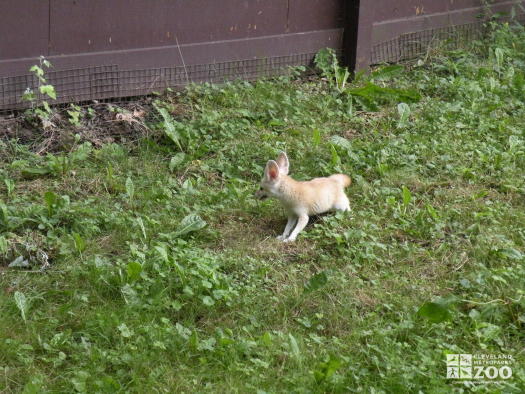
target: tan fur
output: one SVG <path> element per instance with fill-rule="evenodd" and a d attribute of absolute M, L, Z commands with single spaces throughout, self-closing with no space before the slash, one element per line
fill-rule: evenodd
<path fill-rule="evenodd" d="M 348 201 L 343 188 L 349 184 L 349 177 L 342 174 L 337 174 L 329 177 L 315 178 L 309 181 L 297 181 L 286 175 L 282 176 L 278 189 L 280 193 L 279 199 L 288 213 L 292 213 L 299 215 L 304 212 L 309 216 L 319 214 L 336 209 L 340 206 L 342 207 L 346 206 Z"/>
<path fill-rule="evenodd" d="M 280 200 L 288 216 L 288 222 L 282 235 L 277 238 L 286 242 L 296 240 L 297 234 L 308 224 L 309 216 L 335 210 L 349 211 L 349 201 L 343 189 L 351 184 L 351 179 L 345 174 L 335 174 L 328 177 L 316 178 L 309 181 L 297 181 L 288 176 L 289 165 L 287 155 L 283 151 L 276 161 L 271 160 L 267 163 L 264 176 L 261 182 L 261 188 L 255 195 L 259 197 L 274 197 Z"/>
<path fill-rule="evenodd" d="M 334 179 L 341 183 L 343 186 L 345 188 L 351 185 L 351 178 L 348 176 L 344 174 L 335 174 L 333 175 L 332 175 L 328 178 Z"/>

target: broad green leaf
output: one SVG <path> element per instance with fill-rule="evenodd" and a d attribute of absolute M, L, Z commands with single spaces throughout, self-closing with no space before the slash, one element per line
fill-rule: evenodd
<path fill-rule="evenodd" d="M 160 255 L 165 262 L 168 262 L 169 260 L 168 256 L 168 252 L 167 248 L 165 244 L 160 244 L 154 247 Z"/>
<path fill-rule="evenodd" d="M 412 89 L 400 89 L 381 87 L 375 84 L 368 82 L 365 86 L 347 90 L 347 93 L 355 96 L 359 96 L 366 99 L 374 101 L 379 99 L 395 101 L 414 102 L 420 100 L 421 96 L 418 92 Z"/>
<path fill-rule="evenodd" d="M 128 338 L 132 337 L 134 333 L 133 332 L 124 322 L 117 327 L 120 332 L 122 337 L 127 338 Z"/>
<path fill-rule="evenodd" d="M 313 129 L 312 141 L 315 146 L 316 146 L 320 145 L 321 141 L 321 134 L 319 129 L 318 128 L 314 128 L 316 129 Z"/>
<path fill-rule="evenodd" d="M 44 72 L 42 68 L 37 65 L 34 65 L 28 70 L 33 73 L 38 77 L 40 77 L 44 75 Z"/>
<path fill-rule="evenodd" d="M 408 206 L 412 199 L 412 195 L 410 191 L 407 187 L 403 185 L 402 188 L 402 198 L 403 204 L 405 207 Z"/>
<path fill-rule="evenodd" d="M 347 139 L 338 135 L 334 135 L 330 137 L 330 141 L 332 144 L 337 146 L 345 150 L 351 150 L 352 148 L 351 142 Z"/>
<path fill-rule="evenodd" d="M 40 394 L 46 391 L 45 388 L 44 381 L 44 377 L 41 375 L 38 375 L 29 377 L 27 382 L 24 386 L 22 392 L 21 390 L 21 394 Z"/>
<path fill-rule="evenodd" d="M 518 250 L 514 248 L 503 248 L 497 250 L 498 254 L 504 257 L 514 260 L 519 260 L 523 259 L 524 255 Z"/>
<path fill-rule="evenodd" d="M 341 365 L 342 363 L 340 359 L 331 355 L 330 356 L 329 360 L 325 362 L 319 363 L 314 371 L 314 378 L 318 384 L 329 379 L 329 378 L 333 376 L 336 371 Z"/>
<path fill-rule="evenodd" d="M 504 58 L 504 53 L 502 49 L 498 47 L 498 48 L 495 49 L 494 54 L 495 52 L 496 61 L 498 68 L 501 68 L 503 64 Z"/>
<path fill-rule="evenodd" d="M 0 223 L 5 223 L 3 224 L 7 226 L 8 222 L 8 210 L 6 205 L 5 204 L 1 199 L 0 202 Z"/>
<path fill-rule="evenodd" d="M 39 87 L 39 90 L 41 94 L 45 94 L 49 97 L 54 100 L 56 99 L 56 93 L 54 87 L 51 85 L 43 85 Z"/>
<path fill-rule="evenodd" d="M 193 330 L 192 333 L 189 338 L 188 343 L 189 341 L 189 345 L 193 350 L 197 350 L 199 345 L 199 338 L 196 330 Z"/>
<path fill-rule="evenodd" d="M 436 210 L 434 209 L 432 205 L 428 204 L 426 206 L 427 211 L 431 217 L 435 220 L 438 220 L 439 218 L 439 217 Z"/>
<path fill-rule="evenodd" d="M 73 231 L 72 236 L 74 243 L 75 248 L 77 252 L 81 253 L 85 250 L 86 246 L 86 242 L 85 241 L 81 236 L 81 235 Z"/>
<path fill-rule="evenodd" d="M 84 161 L 88 158 L 92 151 L 92 147 L 91 143 L 87 142 L 81 144 L 76 150 L 71 153 L 71 157 L 73 161 Z"/>
<path fill-rule="evenodd" d="M 87 372 L 83 371 L 78 371 L 75 376 L 71 378 L 71 382 L 76 391 L 80 393 L 84 393 L 88 392 L 87 387 L 87 381 L 90 377 L 90 376 Z"/>
<path fill-rule="evenodd" d="M 404 69 L 405 68 L 401 65 L 388 65 L 379 68 L 370 73 L 370 78 L 376 80 L 385 80 L 390 79 L 395 76 L 397 76 L 403 73 Z"/>
<path fill-rule="evenodd" d="M 341 93 L 343 93 L 345 89 L 347 81 L 350 76 L 350 74 L 347 68 L 337 67 L 335 71 L 336 85 L 337 90 Z"/>
<path fill-rule="evenodd" d="M 44 199 L 48 207 L 51 206 L 55 205 L 57 203 L 58 197 L 55 193 L 51 191 L 47 191 L 44 195 Z"/>
<path fill-rule="evenodd" d="M 10 196 L 14 190 L 15 186 L 15 182 L 12 180 L 8 178 L 4 178 L 4 182 L 6 186 L 7 191 L 7 195 Z"/>
<path fill-rule="evenodd" d="M 141 220 L 143 219 L 139 217 L 135 219 L 137 223 L 138 224 L 144 239 L 145 240 L 147 239 L 147 235 L 143 220 Z"/>
<path fill-rule="evenodd" d="M 6 238 L 2 236 L 0 236 L 0 255 L 3 254 L 7 253 L 8 247 L 8 242 Z"/>
<path fill-rule="evenodd" d="M 314 59 L 314 62 L 316 66 L 321 72 L 323 76 L 331 81 L 333 77 L 334 62 L 336 65 L 336 58 L 334 50 L 330 48 L 323 48 L 318 51 Z"/>
<path fill-rule="evenodd" d="M 129 280 L 133 281 L 137 280 L 140 276 L 140 274 L 142 271 L 142 266 L 140 263 L 136 262 L 131 262 L 127 264 L 126 268 L 127 276 Z"/>
<path fill-rule="evenodd" d="M 186 157 L 184 153 L 180 152 L 176 154 L 176 155 L 172 157 L 170 161 L 169 166 L 170 171 L 174 171 L 184 162 Z"/>
<path fill-rule="evenodd" d="M 178 227 L 175 231 L 175 235 L 182 235 L 199 230 L 206 226 L 206 222 L 197 214 L 189 214 L 181 220 Z"/>
<path fill-rule="evenodd" d="M 289 340 L 290 346 L 292 353 L 295 358 L 300 359 L 301 357 L 301 353 L 296 339 L 290 332 L 289 334 Z"/>
<path fill-rule="evenodd" d="M 450 314 L 446 306 L 438 303 L 432 302 L 426 302 L 417 312 L 420 316 L 424 317 L 433 323 L 439 323 L 444 321 L 450 318 Z"/>
<path fill-rule="evenodd" d="M 21 171 L 21 176 L 25 179 L 34 179 L 36 178 L 45 176 L 50 174 L 51 173 L 51 169 L 47 167 L 39 167 L 35 168 L 23 168 Z"/>
<path fill-rule="evenodd" d="M 28 308 L 28 302 L 26 297 L 24 293 L 17 291 L 15 291 L 14 296 L 14 298 L 16 305 L 20 312 L 23 320 L 26 321 L 26 315 Z"/>
<path fill-rule="evenodd" d="M 460 284 L 465 288 L 471 288 L 471 282 L 467 279 L 464 278 L 460 280 Z"/>
<path fill-rule="evenodd" d="M 129 304 L 138 304 L 142 301 L 138 295 L 136 290 L 129 284 L 125 284 L 121 289 L 121 292 L 126 303 Z"/>
<path fill-rule="evenodd" d="M 266 331 L 260 338 L 260 340 L 262 343 L 264 345 L 268 347 L 272 345 L 273 341 L 272 336 L 270 332 Z"/>
<path fill-rule="evenodd" d="M 183 305 L 178 300 L 173 300 L 169 305 L 176 311 L 178 311 L 183 308 L 182 307 Z"/>
<path fill-rule="evenodd" d="M 212 297 L 208 296 L 204 296 L 202 299 L 204 305 L 209 306 L 211 306 L 215 304 L 215 302 Z"/>
<path fill-rule="evenodd" d="M 325 270 L 321 272 L 312 276 L 308 281 L 304 287 L 304 293 L 310 293 L 319 289 L 324 286 L 328 283 L 328 276 Z"/>
<path fill-rule="evenodd" d="M 336 149 L 335 149 L 334 145 L 330 145 L 331 151 L 331 162 L 332 166 L 335 166 L 341 163 L 341 160 L 338 154 Z"/>
<path fill-rule="evenodd" d="M 408 104 L 402 102 L 397 105 L 397 108 L 399 116 L 398 127 L 401 127 L 406 125 L 408 121 L 411 112 L 410 108 Z"/>
<path fill-rule="evenodd" d="M 47 207 L 49 216 L 53 215 L 54 211 L 54 209 L 58 201 L 58 197 L 55 193 L 51 191 L 47 191 L 44 195 L 44 199 Z"/>
<path fill-rule="evenodd" d="M 51 108 L 47 101 L 42 101 L 42 103 L 41 103 L 44 108 L 45 111 L 44 112 L 42 115 L 47 119 L 48 115 L 51 114 Z"/>
<path fill-rule="evenodd" d="M 162 124 L 162 129 L 167 137 L 168 136 L 182 151 L 182 147 L 180 142 L 181 138 L 176 127 L 177 122 L 173 118 L 166 108 L 161 107 L 155 104 L 154 107 L 159 112 L 163 119 Z"/>
<path fill-rule="evenodd" d="M 132 201 L 134 197 L 135 191 L 134 183 L 130 177 L 127 177 L 125 184 L 126 192 L 130 201 Z"/>

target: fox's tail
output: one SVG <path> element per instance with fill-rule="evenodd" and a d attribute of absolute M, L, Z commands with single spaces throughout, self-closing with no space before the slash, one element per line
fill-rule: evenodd
<path fill-rule="evenodd" d="M 342 174 L 335 174 L 328 177 L 337 181 L 341 184 L 342 184 L 344 188 L 348 187 L 351 183 L 351 179 L 349 176 Z"/>

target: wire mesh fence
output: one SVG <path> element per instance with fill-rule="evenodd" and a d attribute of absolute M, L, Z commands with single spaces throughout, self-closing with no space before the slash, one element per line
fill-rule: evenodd
<path fill-rule="evenodd" d="M 443 46 L 447 49 L 455 49 L 472 41 L 483 37 L 484 33 L 484 23 L 480 21 L 471 23 L 431 29 L 403 34 L 390 40 L 373 46 L 371 53 L 371 64 L 376 64 L 388 62 L 397 62 L 414 59 L 425 54 L 429 50 L 438 46 Z"/>
<path fill-rule="evenodd" d="M 161 92 L 168 88 L 180 88 L 190 83 L 201 82 L 220 83 L 237 79 L 252 80 L 263 77 L 271 77 L 286 73 L 290 66 L 312 66 L 315 53 L 302 53 L 283 56 L 204 64 L 147 69 L 131 70 L 119 70 L 118 65 L 110 65 L 46 72 L 45 76 L 48 83 L 54 86 L 57 96 L 53 103 L 82 102 L 89 100 L 106 101 L 118 101 L 126 97 L 132 97 L 144 95 L 154 92 Z M 8 110 L 28 108 L 29 103 L 21 98 L 27 89 L 34 91 L 37 96 L 37 101 L 43 98 L 38 93 L 38 80 L 34 75 L 29 74 L 11 77 L 0 78 L 0 111 L 4 112 Z"/>

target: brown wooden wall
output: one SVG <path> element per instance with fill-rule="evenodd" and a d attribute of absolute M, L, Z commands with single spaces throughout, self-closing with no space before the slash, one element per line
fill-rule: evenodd
<path fill-rule="evenodd" d="M 494 12 L 508 12 L 512 7 L 525 2 L 520 0 L 494 0 L 488 10 L 483 0 L 182 0 L 4 0 L 0 20 L 0 109 L 23 107 L 20 98 L 26 87 L 35 88 L 37 81 L 27 71 L 43 54 L 55 66 L 47 73 L 49 81 L 55 86 L 61 102 L 140 95 L 170 87 L 182 86 L 190 81 L 222 82 L 226 79 L 239 78 L 249 79 L 279 73 L 285 66 L 310 65 L 315 54 L 321 48 L 330 47 L 343 52 L 346 63 L 358 69 L 382 62 L 394 62 L 420 55 L 437 38 L 469 39 L 478 36 L 481 24 L 480 14 L 486 16 Z M 523 11 L 517 6 L 517 14 Z"/>
<path fill-rule="evenodd" d="M 403 0 L 398 1 L 388 0 L 361 0 L 359 10 L 359 23 L 355 49 L 355 59 L 356 68 L 362 68 L 372 64 L 387 62 L 396 62 L 416 57 L 426 52 L 428 46 L 440 39 L 450 41 L 456 44 L 478 38 L 482 32 L 483 23 L 490 17 L 501 13 L 503 18 L 509 18 L 513 8 L 518 20 L 523 20 L 525 0 Z"/>
<path fill-rule="evenodd" d="M 20 96 L 27 86 L 33 87 L 36 82 L 27 72 L 31 65 L 37 63 L 39 55 L 44 55 L 54 66 L 49 75 L 50 82 L 54 84 L 62 101 L 137 95 L 185 84 L 189 81 L 208 81 L 217 82 L 237 77 L 249 79 L 277 73 L 284 66 L 309 64 L 318 50 L 324 47 L 341 48 L 343 36 L 343 0 L 83 0 L 4 0 L 3 12 L 0 17 L 0 109 L 20 104 Z"/>

